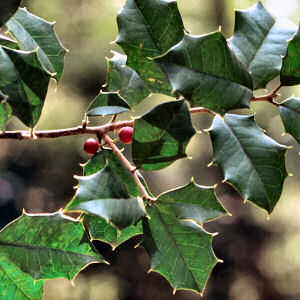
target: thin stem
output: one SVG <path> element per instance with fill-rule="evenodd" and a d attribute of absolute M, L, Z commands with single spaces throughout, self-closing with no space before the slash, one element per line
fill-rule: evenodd
<path fill-rule="evenodd" d="M 214 116 L 217 115 L 214 112 L 210 110 L 203 107 L 194 107 L 196 108 L 191 108 L 190 110 L 190 114 L 204 113 L 208 113 Z"/>
<path fill-rule="evenodd" d="M 254 97 L 249 101 L 253 102 L 262 101 L 268 102 L 276 106 L 279 106 L 280 104 L 274 101 L 274 98 L 278 97 L 278 95 L 277 93 L 281 87 L 281 84 L 279 84 L 275 89 L 268 94 L 262 96 Z"/>
<path fill-rule="evenodd" d="M 127 159 L 121 152 L 119 148 L 114 144 L 112 139 L 105 133 L 102 133 L 102 138 L 106 143 L 118 157 L 127 170 L 130 172 L 138 187 L 141 193 L 142 197 L 142 198 L 146 200 L 148 204 L 150 204 L 155 201 L 156 201 L 156 198 L 151 197 L 146 190 L 136 173 L 137 169 L 131 165 L 129 161 Z"/>

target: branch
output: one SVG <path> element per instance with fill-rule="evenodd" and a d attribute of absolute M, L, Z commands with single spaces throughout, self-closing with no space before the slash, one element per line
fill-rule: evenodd
<path fill-rule="evenodd" d="M 250 100 L 251 102 L 262 101 L 268 102 L 278 107 L 280 104 L 274 101 L 273 99 L 277 97 L 278 97 L 277 91 L 281 88 L 281 84 L 279 84 L 275 89 L 268 94 L 262 96 L 256 97 L 254 97 Z"/>
<path fill-rule="evenodd" d="M 134 179 L 141 193 L 143 199 L 147 201 L 148 204 L 150 204 L 155 201 L 157 199 L 150 196 L 141 182 L 137 174 L 137 169 L 131 165 L 129 161 L 127 159 L 121 152 L 119 148 L 114 144 L 112 139 L 105 133 L 102 133 L 102 138 L 106 143 L 118 157 L 127 170 L 130 172 Z"/>

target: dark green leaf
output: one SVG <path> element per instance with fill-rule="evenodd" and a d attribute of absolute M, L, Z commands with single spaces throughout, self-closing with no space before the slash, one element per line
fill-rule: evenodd
<path fill-rule="evenodd" d="M 123 229 L 128 226 L 136 224 L 146 213 L 142 199 L 140 197 L 134 198 L 129 195 L 127 188 L 119 176 L 115 174 L 110 166 L 106 166 L 105 168 L 98 172 L 89 176 L 83 177 L 79 177 L 79 187 L 75 196 L 67 206 L 65 210 L 70 211 L 79 210 L 101 217 L 119 229 Z"/>
<path fill-rule="evenodd" d="M 296 139 L 299 144 L 300 142 L 300 99 L 298 98 L 292 97 L 280 103 L 280 115 L 284 125 L 285 129 L 286 132 L 290 134 Z"/>
<path fill-rule="evenodd" d="M 4 131 L 7 123 L 9 122 L 12 116 L 12 111 L 10 106 L 5 100 L 1 102 L 0 103 L 0 131 Z M 0 93 L 0 101 L 1 99 L 1 91 Z"/>
<path fill-rule="evenodd" d="M 38 57 L 43 66 L 56 78 L 57 82 L 59 81 L 62 75 L 64 64 L 64 58 L 66 51 L 59 40 L 53 28 L 54 24 L 46 21 L 30 13 L 25 9 L 18 9 L 17 13 L 12 17 L 6 25 L 11 33 L 12 33 L 19 43 L 22 50 L 30 51 L 38 49 L 37 50 Z"/>
<path fill-rule="evenodd" d="M 19 300 L 42 300 L 43 296 L 43 286 L 44 282 L 40 281 L 34 282 L 34 279 L 29 275 L 23 272 L 15 265 L 11 262 L 4 258 L 0 257 L 0 279 L 1 277 L 0 286 L 0 300 L 10 300 L 14 299 Z"/>
<path fill-rule="evenodd" d="M 0 34 L 0 46 L 4 46 L 10 48 L 18 50 L 19 48 L 19 46 L 17 42 L 10 38 L 6 36 Z"/>
<path fill-rule="evenodd" d="M 294 36 L 293 39 L 288 42 L 287 52 L 285 57 L 283 59 L 280 75 L 281 84 L 284 86 L 290 86 L 300 84 L 300 26 L 297 32 Z"/>
<path fill-rule="evenodd" d="M 39 120 L 46 96 L 50 78 L 50 74 L 43 67 L 40 62 L 36 51 L 28 52 L 10 49 L 5 47 L 0 47 L 0 89 L 7 96 L 7 101 L 11 106 L 14 114 L 26 125 L 33 128 Z"/>
<path fill-rule="evenodd" d="M 198 185 L 191 181 L 190 183 L 182 187 L 166 192 L 162 194 L 158 197 L 158 201 L 160 209 L 163 213 L 172 215 L 174 217 L 181 219 L 192 219 L 202 224 L 206 221 L 211 220 L 226 214 L 226 211 L 220 203 L 216 197 L 214 187 L 206 187 Z"/>
<path fill-rule="evenodd" d="M 106 93 L 101 91 L 99 94 L 93 101 L 89 107 L 87 111 L 87 116 L 102 116 L 118 114 L 125 112 L 131 109 L 127 102 L 121 97 L 120 97 L 118 93 L 110 92 Z"/>
<path fill-rule="evenodd" d="M 21 1 L 22 0 L 1 0 L 0 3 L 0 27 L 6 23 L 13 15 L 17 10 L 20 5 Z"/>
<path fill-rule="evenodd" d="M 153 109 L 135 120 L 132 148 L 133 161 L 138 168 L 145 170 L 157 170 L 168 166 L 178 159 L 186 157 L 186 148 L 191 138 L 195 133 L 191 120 L 189 111 L 186 100 L 168 102 L 158 105 Z"/>
<path fill-rule="evenodd" d="M 110 244 L 114 249 L 126 241 L 135 236 L 143 233 L 142 226 L 141 221 L 135 226 L 130 226 L 126 228 L 121 231 L 119 231 L 114 227 L 109 224 L 103 219 L 97 216 L 91 215 L 84 215 L 84 219 L 88 227 L 91 236 L 93 240 L 99 240 Z"/>
<path fill-rule="evenodd" d="M 200 293 L 203 291 L 211 271 L 218 261 L 212 250 L 212 240 L 213 236 L 207 232 L 193 221 L 181 221 L 161 211 L 158 205 L 153 205 L 153 207 L 149 207 L 147 211 L 151 219 L 143 219 L 144 240 L 142 245 L 149 254 L 151 261 L 151 271 L 155 271 L 159 273 L 167 279 L 175 290 L 183 289 L 188 290 L 193 290 Z"/>
<path fill-rule="evenodd" d="M 126 65 L 126 61 L 127 59 L 126 55 L 122 55 L 114 51 L 114 56 L 108 60 L 108 78 L 107 87 L 109 91 L 113 92 L 119 91 L 119 93 L 127 102 L 130 106 L 134 106 L 138 104 L 150 94 L 150 89 L 136 72 L 136 71 Z"/>
<path fill-rule="evenodd" d="M 127 56 L 127 65 L 137 71 L 137 72 L 150 88 L 152 92 L 161 93 L 171 95 L 171 87 L 165 75 L 149 58 L 161 55 L 174 45 L 180 41 L 184 34 L 184 29 L 181 17 L 177 5 L 177 1 L 154 0 L 127 0 L 125 5 L 118 15 L 117 19 L 119 30 L 119 35 L 116 41 L 122 48 Z"/>
<path fill-rule="evenodd" d="M 255 89 L 265 88 L 268 82 L 277 76 L 280 72 L 282 61 L 281 56 L 285 54 L 287 46 L 287 40 L 291 38 L 296 31 L 296 27 L 292 24 L 281 21 L 277 21 L 269 14 L 260 1 L 258 1 L 255 5 L 248 9 L 243 11 L 237 10 L 235 16 L 235 24 L 234 35 L 229 41 L 236 54 L 245 65 L 251 73 Z"/>
<path fill-rule="evenodd" d="M 243 116 L 230 114 L 226 114 L 224 120 L 217 115 L 214 119 L 210 133 L 214 151 L 214 164 L 220 167 L 224 171 L 225 180 L 231 183 L 241 194 L 247 200 L 249 200 L 270 213 L 272 212 L 281 195 L 284 180 L 287 176 L 287 172 L 285 166 L 285 157 L 287 149 L 285 146 L 279 144 L 263 133 L 256 123 L 253 116 Z"/>
<path fill-rule="evenodd" d="M 183 37 L 182 41 L 173 47 L 164 55 L 155 59 L 155 61 L 164 71 L 167 75 L 174 91 L 182 95 L 191 102 L 191 106 L 202 106 L 222 114 L 231 109 L 238 108 L 245 108 L 249 107 L 249 100 L 253 97 L 252 88 L 252 80 L 250 74 L 228 46 L 226 40 L 220 32 L 216 32 L 202 36 L 194 36 L 187 34 Z"/>
<path fill-rule="evenodd" d="M 104 262 L 103 258 L 95 251 L 90 243 L 87 235 L 81 222 L 64 216 L 61 212 L 49 214 L 34 215 L 24 214 L 19 218 L 8 225 L 0 232 L 0 257 L 13 263 L 23 271 L 29 274 L 35 279 L 66 278 L 72 280 L 80 270 L 89 264 L 93 263 Z"/>

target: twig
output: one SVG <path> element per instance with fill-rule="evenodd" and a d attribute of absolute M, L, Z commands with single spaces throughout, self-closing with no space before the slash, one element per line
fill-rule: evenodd
<path fill-rule="evenodd" d="M 150 204 L 155 201 L 156 201 L 156 198 L 151 197 L 148 193 L 138 177 L 136 173 L 137 169 L 131 165 L 129 161 L 127 159 L 121 152 L 118 147 L 114 144 L 112 139 L 105 133 L 102 133 L 102 138 L 106 143 L 118 157 L 127 170 L 131 173 L 138 187 L 141 192 L 142 198 L 147 201 L 148 204 Z"/>
<path fill-rule="evenodd" d="M 196 108 L 191 108 L 190 110 L 190 114 L 204 113 L 208 113 L 214 116 L 217 115 L 214 112 L 210 110 L 203 107 L 194 107 Z"/>
<path fill-rule="evenodd" d="M 262 96 L 254 97 L 250 100 L 251 102 L 262 101 L 268 102 L 276 106 L 279 106 L 280 104 L 275 102 L 273 99 L 277 97 L 278 97 L 277 91 L 281 88 L 281 84 L 279 84 L 275 89 L 268 94 Z"/>

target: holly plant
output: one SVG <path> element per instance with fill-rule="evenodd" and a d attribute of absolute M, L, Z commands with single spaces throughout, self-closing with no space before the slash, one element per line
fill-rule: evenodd
<path fill-rule="evenodd" d="M 202 294 L 211 272 L 220 259 L 215 256 L 212 246 L 214 234 L 204 230 L 203 223 L 229 214 L 217 197 L 214 186 L 204 186 L 193 180 L 157 196 L 153 196 L 139 170 L 150 172 L 166 168 L 176 161 L 187 157 L 186 148 L 196 132 L 191 119 L 192 114 L 210 114 L 213 122 L 208 130 L 214 151 L 213 163 L 222 170 L 225 182 L 231 184 L 243 198 L 271 214 L 280 198 L 287 173 L 285 162 L 288 146 L 280 144 L 266 134 L 258 125 L 254 115 L 228 113 L 231 109 L 249 109 L 250 102 L 263 101 L 277 107 L 286 131 L 300 143 L 300 100 L 294 96 L 280 103 L 275 101 L 280 87 L 300 84 L 300 31 L 293 23 L 283 24 L 268 13 L 260 1 L 246 10 L 236 11 L 234 35 L 226 41 L 221 30 L 196 37 L 187 32 L 175 0 L 127 0 L 117 16 L 119 35 L 115 38 L 123 53 L 115 53 L 108 61 L 107 84 L 89 106 L 83 117 L 83 123 L 73 128 L 39 131 L 35 130 L 43 109 L 50 79 L 59 84 L 62 76 L 66 51 L 55 32 L 53 23 L 44 20 L 19 7 L 20 1 L 0 1 L 0 26 L 8 30 L 0 38 L 0 139 L 32 140 L 57 138 L 74 135 L 90 136 L 83 147 L 92 157 L 83 167 L 73 199 L 61 210 L 55 213 L 29 214 L 25 212 L 0 231 L 0 299 L 42 299 L 44 281 L 56 278 L 72 279 L 90 263 L 108 263 L 93 245 L 93 240 L 105 241 L 114 249 L 127 240 L 137 235 L 144 235 L 140 244 L 150 256 L 151 271 L 157 272 L 167 279 L 174 290 L 190 290 Z M 117 121 L 118 116 L 131 110 L 150 95 L 156 93 L 173 98 L 130 120 Z M 13 116 L 18 118 L 30 129 L 27 131 L 5 131 L 6 125 Z M 118 132 L 120 141 L 131 146 L 132 162 L 125 157 L 112 136 L 112 132 Z M 280 84 L 266 95 L 256 96 L 256 90 L 266 89 L 267 84 L 278 75 Z M 107 124 L 90 127 L 88 119 L 109 115 L 113 118 Z M 79 213 L 77 218 L 70 217 L 75 212 Z"/>

